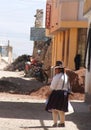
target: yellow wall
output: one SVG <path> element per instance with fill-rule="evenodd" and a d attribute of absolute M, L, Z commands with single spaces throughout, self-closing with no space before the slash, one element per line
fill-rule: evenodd
<path fill-rule="evenodd" d="M 61 58 L 62 52 L 61 54 L 62 50 L 61 37 L 60 31 L 57 35 L 57 42 L 58 40 L 57 45 L 57 59 L 60 60 Z"/>
<path fill-rule="evenodd" d="M 57 58 L 57 36 L 54 36 L 52 43 L 52 66 L 55 66 L 55 62 Z"/>
<path fill-rule="evenodd" d="M 64 65 L 67 66 L 66 60 L 67 62 L 67 57 L 66 53 L 67 51 L 67 42 L 68 34 L 66 30 L 65 33 L 65 42 L 64 55 Z"/>
<path fill-rule="evenodd" d="M 62 60 L 62 51 L 63 37 L 63 33 L 61 32 L 59 32 L 55 34 L 53 39 L 52 42 L 52 66 L 54 66 L 57 60 Z"/>
<path fill-rule="evenodd" d="M 68 67 L 72 69 L 74 69 L 74 58 L 76 54 L 77 46 L 77 29 L 75 27 L 74 29 L 70 29 L 70 42 L 69 46 L 70 44 L 69 48 L 70 52 L 69 50 L 69 60 Z"/>
<path fill-rule="evenodd" d="M 74 69 L 74 58 L 76 54 L 77 46 L 77 29 L 75 28 L 71 29 L 68 31 L 67 29 L 65 32 L 65 41 L 64 56 L 64 60 L 62 56 L 63 46 L 64 42 L 63 44 L 63 32 L 59 32 L 55 34 L 57 35 L 53 36 L 55 37 L 53 41 L 52 48 L 52 66 L 54 66 L 57 60 L 59 60 L 63 61 L 65 66 L 71 69 Z M 68 42 L 68 35 L 69 37 L 69 51 L 68 49 L 69 54 L 67 54 L 67 48 L 68 44 L 67 46 Z"/>

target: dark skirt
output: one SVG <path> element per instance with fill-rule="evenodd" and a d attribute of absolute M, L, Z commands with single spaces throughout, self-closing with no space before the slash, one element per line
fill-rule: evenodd
<path fill-rule="evenodd" d="M 68 112 L 68 95 L 67 91 L 61 90 L 53 90 L 50 96 L 49 95 L 48 103 L 46 105 L 45 110 L 49 112 L 51 112 L 52 109 L 60 110 L 61 111 Z"/>

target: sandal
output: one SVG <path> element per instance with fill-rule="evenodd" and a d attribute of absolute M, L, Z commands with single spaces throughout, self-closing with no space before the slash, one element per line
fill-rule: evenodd
<path fill-rule="evenodd" d="M 55 123 L 51 126 L 53 127 L 57 127 L 57 123 Z"/>
<path fill-rule="evenodd" d="M 60 123 L 59 122 L 58 127 L 65 127 L 65 123 Z"/>

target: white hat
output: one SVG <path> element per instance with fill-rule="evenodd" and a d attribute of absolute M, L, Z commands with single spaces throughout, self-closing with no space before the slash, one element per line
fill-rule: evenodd
<path fill-rule="evenodd" d="M 60 66 L 55 66 L 55 69 L 60 68 L 64 68 L 64 66 L 62 65 L 58 65 Z"/>

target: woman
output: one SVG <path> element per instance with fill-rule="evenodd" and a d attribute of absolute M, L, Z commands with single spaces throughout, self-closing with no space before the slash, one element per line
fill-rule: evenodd
<path fill-rule="evenodd" d="M 68 78 L 68 76 L 66 75 L 64 67 L 61 65 L 60 66 L 56 66 L 55 69 L 55 76 L 54 76 L 50 86 L 51 91 L 52 91 L 49 98 L 48 102 L 46 106 L 46 110 L 50 112 L 50 111 L 52 112 L 53 120 L 54 122 L 53 127 L 58 127 L 56 126 L 61 127 L 65 127 L 65 112 L 69 111 L 68 110 L 68 91 L 70 88 L 70 84 Z M 58 114 L 60 118 L 60 122 L 61 123 L 57 124 L 58 116 Z"/>

